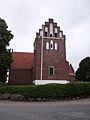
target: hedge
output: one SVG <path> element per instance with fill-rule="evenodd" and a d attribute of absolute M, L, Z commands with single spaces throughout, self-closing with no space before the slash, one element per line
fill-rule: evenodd
<path fill-rule="evenodd" d="M 77 83 L 61 84 L 55 84 L 39 85 L 20 85 L 14 86 L 10 85 L 0 86 L 0 94 L 8 93 L 9 94 L 18 94 L 24 96 L 24 97 L 27 101 L 29 98 L 33 98 L 35 99 L 39 98 L 44 99 L 42 98 L 48 99 L 52 99 L 50 100 L 56 99 L 54 100 L 66 99 L 71 98 L 69 99 L 80 97 L 78 98 L 85 97 L 90 97 L 90 83 L 88 82 L 84 83 L 84 82 L 82 83 Z"/>

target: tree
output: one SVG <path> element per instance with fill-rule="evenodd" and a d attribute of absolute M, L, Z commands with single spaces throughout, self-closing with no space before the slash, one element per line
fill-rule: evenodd
<path fill-rule="evenodd" d="M 12 56 L 10 51 L 12 50 L 8 49 L 7 48 L 9 45 L 10 40 L 13 39 L 13 35 L 12 35 L 10 30 L 8 30 L 8 27 L 5 21 L 6 20 L 4 20 L 0 18 L 0 81 L 5 83 L 7 79 L 6 80 L 7 76 L 7 72 L 11 65 L 12 60 Z"/>
<path fill-rule="evenodd" d="M 90 57 L 87 57 L 82 60 L 81 61 L 79 64 L 79 67 L 76 72 L 76 80 L 81 81 L 87 82 L 85 81 L 90 82 Z"/>

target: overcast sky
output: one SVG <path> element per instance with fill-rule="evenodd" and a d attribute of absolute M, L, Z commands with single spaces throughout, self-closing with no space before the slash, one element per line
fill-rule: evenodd
<path fill-rule="evenodd" d="M 66 49 L 67 59 L 73 66 L 75 70 L 78 68 L 78 65 L 80 61 L 84 58 L 88 56 L 90 56 L 90 0 L 0 0 L 0 17 L 6 21 L 10 31 L 11 29 L 14 36 L 14 38 L 10 43 L 10 48 L 13 48 L 14 51 L 27 52 L 33 52 L 33 43 L 35 39 L 36 33 L 40 29 L 42 24 L 50 18 L 53 18 L 55 23 L 56 22 L 57 22 L 63 32 L 66 36 Z"/>

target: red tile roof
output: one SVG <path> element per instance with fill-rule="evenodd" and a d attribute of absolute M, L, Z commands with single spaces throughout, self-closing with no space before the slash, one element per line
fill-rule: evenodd
<path fill-rule="evenodd" d="M 21 52 L 13 52 L 12 55 L 13 61 L 11 65 L 12 67 L 10 68 L 24 68 L 28 69 L 33 67 L 33 53 Z"/>

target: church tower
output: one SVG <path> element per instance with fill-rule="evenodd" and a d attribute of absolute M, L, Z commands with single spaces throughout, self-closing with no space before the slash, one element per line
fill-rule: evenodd
<path fill-rule="evenodd" d="M 40 28 L 38 33 L 36 33 L 36 36 L 34 44 L 34 48 L 33 65 L 33 80 L 46 81 L 71 81 L 69 82 L 74 81 L 74 71 L 71 65 L 70 66 L 68 61 L 66 61 L 66 46 L 65 44 L 66 38 L 59 26 L 57 26 L 57 23 L 52 20 L 54 19 L 48 19 L 50 20 L 43 25 L 41 30 Z"/>

